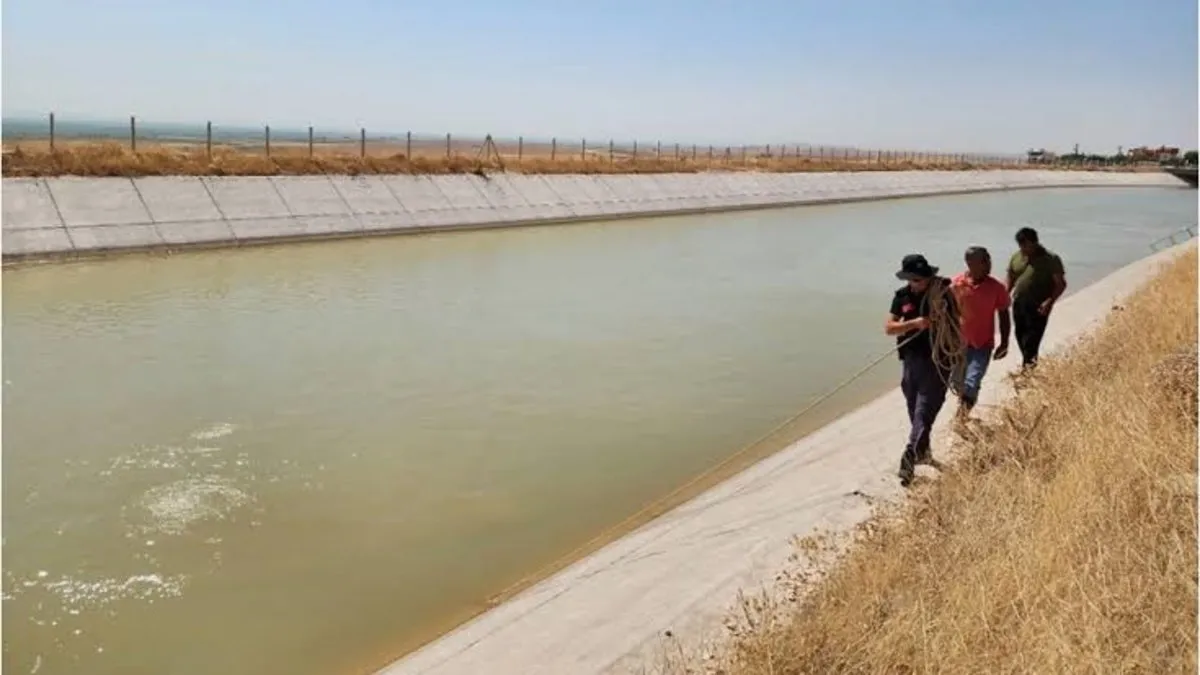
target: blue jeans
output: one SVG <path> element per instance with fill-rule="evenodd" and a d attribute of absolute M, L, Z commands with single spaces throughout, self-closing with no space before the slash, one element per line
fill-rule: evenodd
<path fill-rule="evenodd" d="M 991 361 L 993 351 L 991 347 L 977 348 L 967 346 L 960 384 L 960 400 L 969 407 L 974 405 L 977 401 L 982 382 Z"/>

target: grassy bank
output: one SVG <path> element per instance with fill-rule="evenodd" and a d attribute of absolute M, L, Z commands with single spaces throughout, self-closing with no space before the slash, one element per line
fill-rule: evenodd
<path fill-rule="evenodd" d="M 804 574 L 792 574 L 794 600 L 747 601 L 726 652 L 671 669 L 732 675 L 810 673 L 1069 673 L 1092 672 L 1193 673 L 1197 671 L 1197 436 L 1196 419 L 1197 259 L 1194 247 L 1115 310 L 1101 330 L 1060 356 L 1045 360 L 1035 380 L 1021 387 L 1018 396 L 966 435 L 954 466 L 936 481 L 915 489 L 907 505 L 884 510 L 857 532 L 848 553 L 821 581 L 805 583 Z M 796 567 L 837 545 L 826 538 L 802 541 Z"/>
<path fill-rule="evenodd" d="M 662 158 L 568 152 L 552 155 L 532 150 L 517 157 L 478 152 L 446 154 L 434 151 L 406 156 L 404 146 L 376 146 L 363 153 L 356 147 L 338 147 L 311 153 L 305 144 L 285 144 L 272 146 L 269 156 L 263 148 L 254 149 L 214 146 L 211 152 L 201 144 L 139 144 L 136 153 L 126 144 L 87 142 L 59 142 L 53 151 L 46 142 L 32 141 L 6 146 L 3 155 L 3 175 L 16 177 L 85 176 L 237 175 L 398 174 L 439 174 L 498 171 L 545 174 L 566 174 L 699 172 L 708 170 L 792 172 L 938 170 L 1048 168 L 1044 166 L 1011 164 L 995 165 L 965 162 L 954 156 L 924 156 L 920 159 L 899 159 L 880 155 L 857 157 L 753 156 L 747 158 L 700 155 Z"/>

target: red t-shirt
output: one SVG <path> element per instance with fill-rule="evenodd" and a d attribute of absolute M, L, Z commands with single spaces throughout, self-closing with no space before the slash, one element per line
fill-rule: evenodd
<path fill-rule="evenodd" d="M 963 336 L 968 346 L 975 348 L 991 348 L 994 344 L 996 312 L 1008 308 L 1010 304 L 1010 297 L 1004 285 L 992 276 L 988 276 L 977 282 L 964 272 L 952 278 L 952 286 L 960 312 L 960 323 Z"/>

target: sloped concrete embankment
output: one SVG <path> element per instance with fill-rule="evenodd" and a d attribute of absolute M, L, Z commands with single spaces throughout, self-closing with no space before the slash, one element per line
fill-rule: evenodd
<path fill-rule="evenodd" d="M 717 173 L 638 175 L 527 175 L 361 176 L 188 177 L 3 179 L 3 255 L 5 263 L 75 257 L 123 251 L 235 246 L 296 240 L 558 223 L 1013 189 L 1094 186 L 1177 186 L 1179 182 L 1165 174 L 1038 171 L 914 172 L 840 173 Z"/>
<path fill-rule="evenodd" d="M 514 597 L 381 670 L 376 675 L 587 675 L 658 672 L 659 658 L 701 653 L 705 644 L 720 644 L 729 637 L 722 622 L 738 605 L 739 591 L 751 595 L 773 587 L 777 572 L 793 567 L 788 561 L 794 550 L 792 538 L 821 532 L 847 533 L 870 516 L 872 504 L 904 498 L 894 474 L 908 424 L 902 391 L 896 388 L 521 592 Z M 1153 278 L 1163 266 L 1197 245 L 1192 240 L 1139 260 L 1064 298 L 1056 307 L 1044 340 L 1043 353 L 1057 352 L 1101 326 L 1114 306 Z M 983 410 L 1001 405 L 1014 393 L 1005 376 L 1019 370 L 1020 357 L 1014 348 L 1004 360 L 992 364 L 979 399 Z M 935 424 L 934 448 L 950 448 L 953 403 Z"/>

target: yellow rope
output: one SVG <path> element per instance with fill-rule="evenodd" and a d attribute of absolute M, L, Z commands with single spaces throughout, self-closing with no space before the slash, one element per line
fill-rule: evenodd
<path fill-rule="evenodd" d="M 693 477 L 664 496 L 652 501 L 618 523 L 607 528 L 587 541 L 530 574 L 523 577 L 489 599 L 488 604 L 493 605 L 527 583 L 547 576 L 553 570 L 578 557 L 594 545 L 675 499 L 679 495 L 720 471 L 857 380 L 909 342 L 923 335 L 923 330 L 910 336 L 876 358 L 853 375 L 817 398 L 798 412 L 711 468 Z M 946 295 L 949 291 L 949 283 L 942 284 L 935 277 L 922 301 L 931 303 L 929 316 L 933 332 L 933 351 L 935 364 L 947 368 L 943 371 L 943 379 L 949 386 L 953 384 L 953 375 L 964 361 L 961 345 L 963 344 L 959 325 L 946 310 Z"/>

